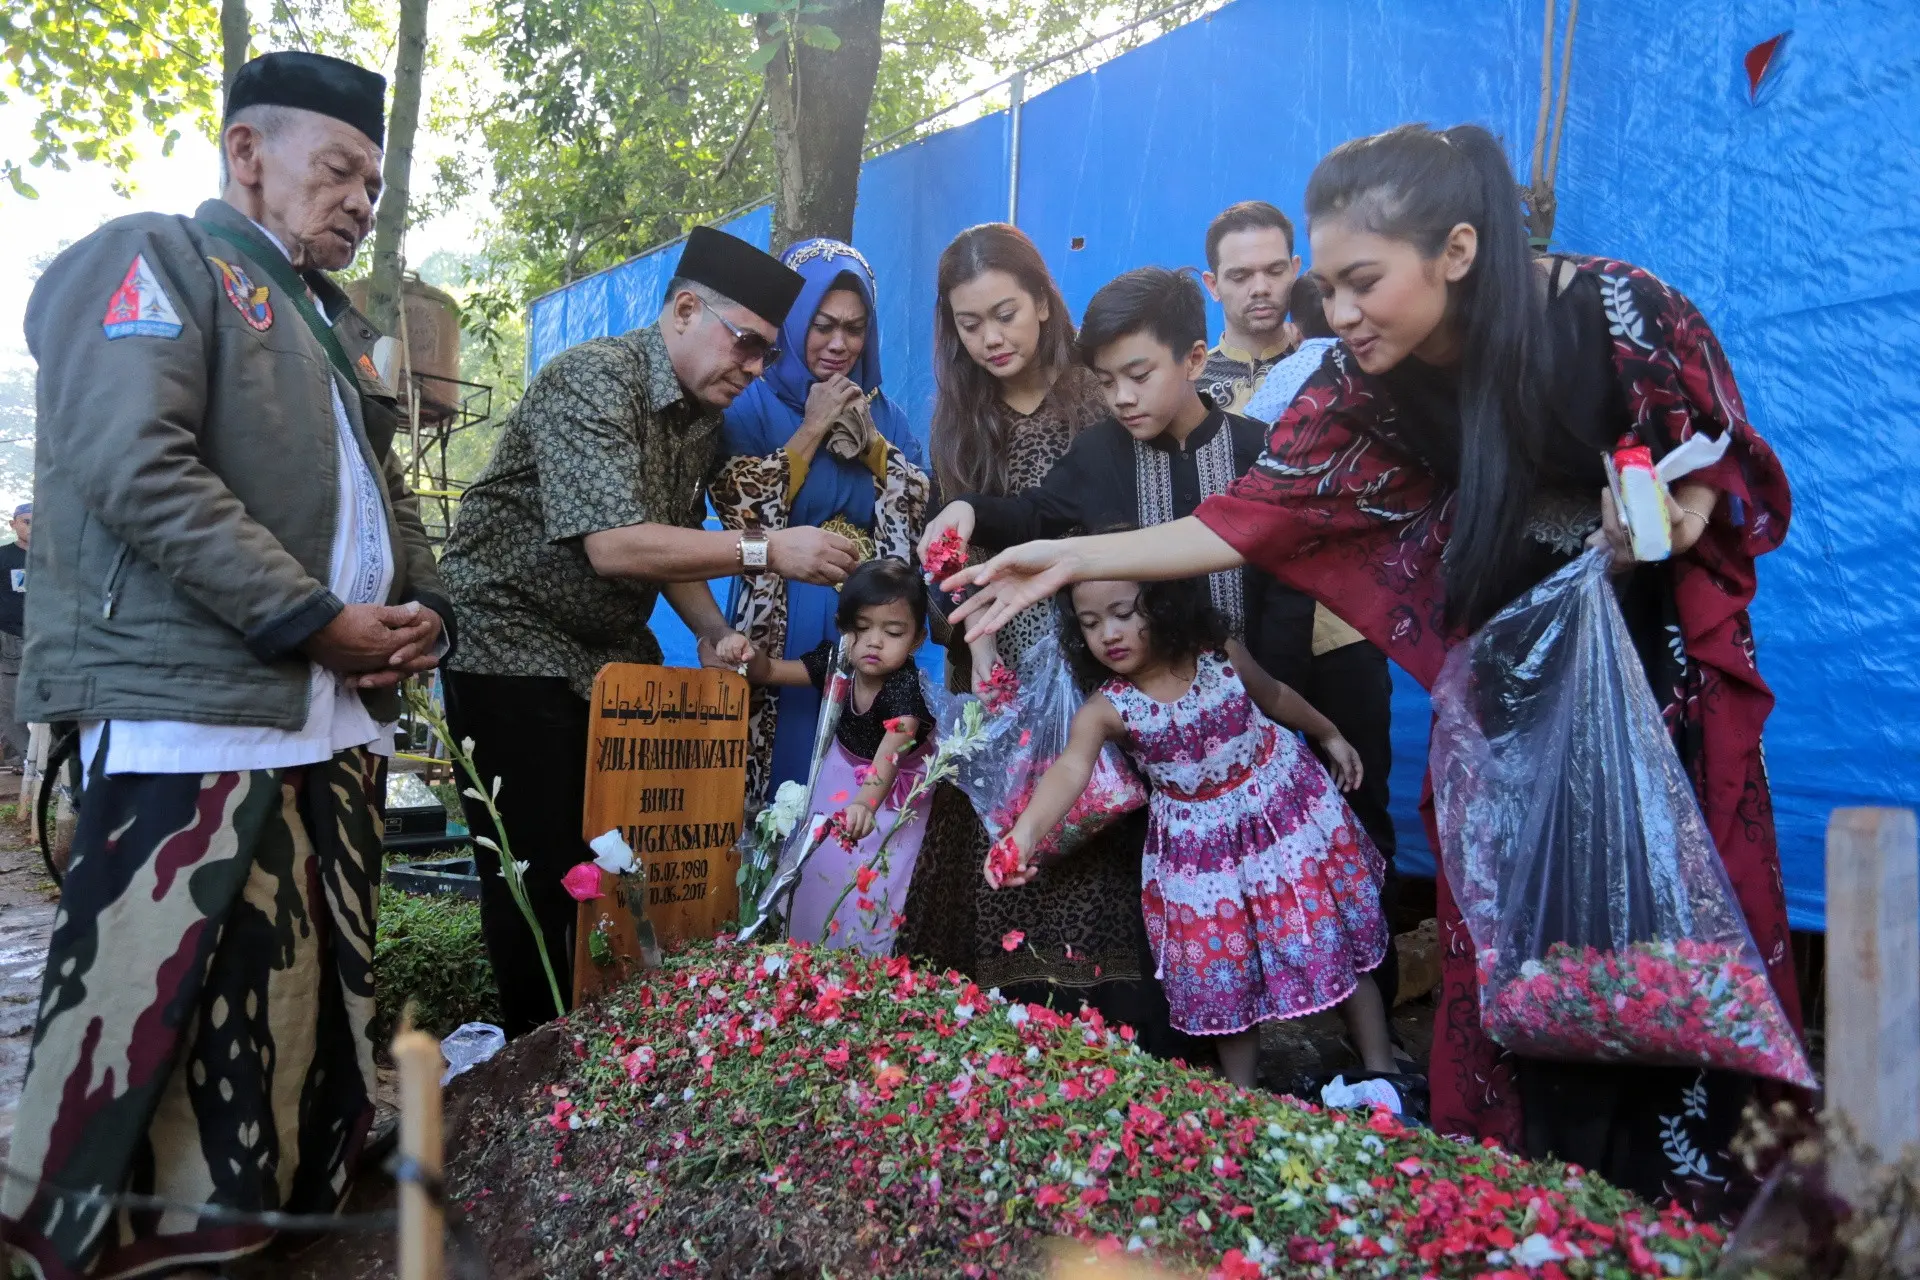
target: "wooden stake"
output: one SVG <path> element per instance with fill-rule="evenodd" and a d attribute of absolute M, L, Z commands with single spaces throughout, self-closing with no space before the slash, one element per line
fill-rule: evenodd
<path fill-rule="evenodd" d="M 1882 1164 L 1896 1162 L 1920 1137 L 1920 918 L 1920 862 L 1913 811 L 1888 808 L 1849 808 L 1833 812 L 1827 834 L 1827 986 L 1826 1105 L 1846 1117 L 1858 1137 Z M 1837 1153 L 1832 1173 L 1835 1189 L 1847 1199 L 1864 1190 L 1871 1173 Z"/>
<path fill-rule="evenodd" d="M 426 1033 L 403 1028 L 393 1041 L 392 1054 L 400 1073 L 400 1155 L 426 1177 L 437 1181 L 442 1173 L 442 1125 L 440 1077 L 444 1068 L 438 1042 Z M 399 1193 L 400 1231 L 399 1280 L 443 1280 L 444 1214 L 419 1181 L 402 1181 Z"/>

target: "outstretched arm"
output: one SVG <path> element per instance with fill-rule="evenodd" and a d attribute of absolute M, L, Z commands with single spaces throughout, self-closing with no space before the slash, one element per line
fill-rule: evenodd
<path fill-rule="evenodd" d="M 797 659 L 775 658 L 755 649 L 747 663 L 746 677 L 751 684 L 795 687 L 812 685 L 813 681 L 805 664 Z"/>
<path fill-rule="evenodd" d="M 1040 780 L 1028 804 L 1009 833 L 1019 853 L 1020 865 L 997 880 L 990 859 L 987 871 L 988 883 L 996 888 L 1026 884 L 1038 874 L 1039 867 L 1031 859 L 1037 843 L 1061 821 L 1086 789 L 1102 748 L 1125 730 L 1117 711 L 1105 696 L 1097 693 L 1090 697 L 1075 716 L 1067 745 Z"/>
<path fill-rule="evenodd" d="M 968 640 L 992 634 L 1023 609 L 1052 596 L 1071 583 L 1095 580 L 1155 581 L 1191 577 L 1240 567 L 1246 562 L 1234 548 L 1194 517 L 1187 517 L 1149 529 L 1055 541 L 1032 542 L 1008 550 L 981 565 L 962 570 L 940 584 L 942 590 L 954 591 L 978 584 L 982 589 L 953 612 L 951 622 L 966 624 Z"/>

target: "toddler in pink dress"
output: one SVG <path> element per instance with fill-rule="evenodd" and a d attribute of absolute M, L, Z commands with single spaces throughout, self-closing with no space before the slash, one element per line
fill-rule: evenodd
<path fill-rule="evenodd" d="M 1031 850 L 1074 801 L 1101 746 L 1111 739 L 1126 751 L 1153 789 L 1143 867 L 1143 912 L 1177 1029 L 1217 1037 L 1223 1071 L 1238 1085 L 1253 1084 L 1258 1023 L 1340 1006 L 1369 1072 L 1394 1071 L 1384 1009 L 1371 975 L 1386 953 L 1387 929 L 1378 902 L 1385 864 L 1316 756 L 1289 729 L 1302 730 L 1325 750 L 1342 787 L 1358 786 L 1362 769 L 1356 753 L 1323 716 L 1252 662 L 1197 591 L 1186 583 L 1086 582 L 1071 588 L 1068 647 L 1099 685 L 1077 717 L 1067 749 L 1043 777 L 1028 808 L 988 864 L 989 881 L 1014 885 L 1032 877 Z"/>

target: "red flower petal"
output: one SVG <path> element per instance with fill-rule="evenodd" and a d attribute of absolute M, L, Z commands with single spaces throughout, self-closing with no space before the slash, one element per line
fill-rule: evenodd
<path fill-rule="evenodd" d="M 583 862 L 571 868 L 562 879 L 562 886 L 574 900 L 585 902 L 599 897 L 601 893 L 601 872 L 599 867 L 591 862 Z"/>

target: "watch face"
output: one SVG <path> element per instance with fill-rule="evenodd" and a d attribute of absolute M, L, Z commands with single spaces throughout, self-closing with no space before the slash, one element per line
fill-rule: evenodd
<path fill-rule="evenodd" d="M 740 543 L 743 566 L 751 568 L 763 568 L 767 565 L 768 551 L 768 541 L 763 537 L 757 538 L 743 538 Z"/>

